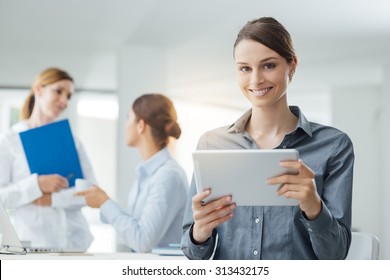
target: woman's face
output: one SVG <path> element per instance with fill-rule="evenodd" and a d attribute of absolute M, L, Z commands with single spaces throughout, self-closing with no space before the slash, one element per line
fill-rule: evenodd
<path fill-rule="evenodd" d="M 38 107 L 40 113 L 51 119 L 55 119 L 67 108 L 69 99 L 70 99 L 74 90 L 74 86 L 72 81 L 68 80 L 62 80 L 51 84 L 37 88 L 36 99 L 36 103 Z"/>
<path fill-rule="evenodd" d="M 133 110 L 131 108 L 128 113 L 127 119 L 125 127 L 125 140 L 127 145 L 131 147 L 135 147 L 137 144 L 139 140 L 139 135 L 137 125 L 138 123 L 136 119 L 136 116 Z"/>
<path fill-rule="evenodd" d="M 255 106 L 264 108 L 276 104 L 281 98 L 285 96 L 289 80 L 289 76 L 295 69 L 296 65 L 295 61 L 290 64 L 287 63 L 286 59 L 282 57 L 276 52 L 262 44 L 252 40 L 244 39 L 236 47 L 234 53 L 237 70 L 238 83 L 241 90 L 251 103 Z"/>

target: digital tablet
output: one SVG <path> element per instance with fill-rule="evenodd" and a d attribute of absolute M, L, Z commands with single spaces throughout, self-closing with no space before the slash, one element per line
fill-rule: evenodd
<path fill-rule="evenodd" d="M 231 194 L 233 202 L 240 206 L 279 206 L 298 205 L 298 200 L 276 195 L 278 185 L 268 185 L 265 181 L 269 178 L 286 173 L 293 174 L 297 172 L 297 170 L 287 169 L 280 166 L 280 161 L 298 160 L 299 154 L 297 150 L 293 149 L 276 149 L 272 150 L 258 149 L 252 150 L 198 150 L 192 153 L 194 166 L 194 175 L 198 193 L 208 188 L 211 188 L 211 195 L 205 199 L 205 203 L 220 197 Z"/>

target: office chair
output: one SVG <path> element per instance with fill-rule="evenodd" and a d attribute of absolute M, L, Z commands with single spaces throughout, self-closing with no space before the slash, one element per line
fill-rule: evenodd
<path fill-rule="evenodd" d="M 352 240 L 349 252 L 346 258 L 348 260 L 377 260 L 379 257 L 379 240 L 374 234 L 362 232 L 352 232 Z"/>

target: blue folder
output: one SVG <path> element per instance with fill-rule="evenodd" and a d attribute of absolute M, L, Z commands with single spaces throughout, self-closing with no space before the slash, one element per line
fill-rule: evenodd
<path fill-rule="evenodd" d="M 53 123 L 19 133 L 31 173 L 36 173 L 39 175 L 58 174 L 68 179 L 69 185 L 72 188 L 75 184 L 75 178 L 83 178 L 79 157 L 76 148 L 74 140 L 68 120 L 62 120 Z"/>

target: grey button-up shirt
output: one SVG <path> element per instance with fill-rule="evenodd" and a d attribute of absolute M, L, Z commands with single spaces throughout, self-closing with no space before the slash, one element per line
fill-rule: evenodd
<path fill-rule="evenodd" d="M 347 255 L 351 240 L 351 210 L 354 155 L 352 142 L 346 134 L 335 128 L 314 123 L 308 121 L 298 107 L 291 106 L 290 110 L 298 117 L 298 123 L 296 128 L 293 132 L 286 135 L 277 149 L 289 148 L 299 150 L 300 159 L 314 171 L 317 190 L 322 200 L 322 209 L 318 218 L 311 221 L 306 219 L 299 206 L 237 206 L 232 219 L 217 227 L 208 241 L 204 244 L 198 245 L 193 242 L 192 237 L 193 214 L 191 209 L 192 203 L 191 199 L 196 193 L 196 184 L 193 178 L 191 185 L 184 218 L 182 242 L 182 250 L 189 259 L 208 259 L 212 257 L 216 259 L 344 259 Z M 251 109 L 237 120 L 233 125 L 216 129 L 205 133 L 199 140 L 198 149 L 259 149 L 256 144 L 245 129 L 247 123 L 251 116 Z"/>

